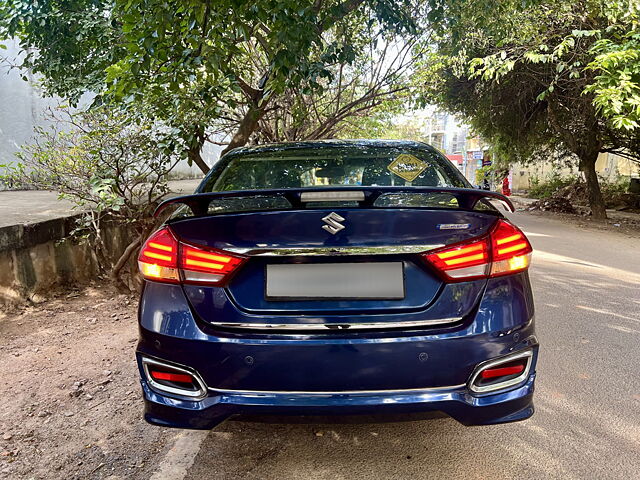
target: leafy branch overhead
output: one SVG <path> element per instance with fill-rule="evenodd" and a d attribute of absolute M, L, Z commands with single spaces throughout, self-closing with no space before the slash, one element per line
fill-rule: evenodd
<path fill-rule="evenodd" d="M 357 58 L 369 53 L 370 44 L 361 40 L 416 34 L 420 11 L 412 1 L 317 0 L 264 2 L 244 1 L 87 0 L 28 2 L 8 0 L 0 8 L 0 37 L 18 36 L 25 50 L 36 49 L 39 55 L 29 55 L 24 65 L 45 77 L 44 86 L 48 92 L 76 100 L 86 91 L 97 93 L 96 103 L 107 102 L 135 110 L 140 103 L 150 106 L 152 113 L 177 128 L 189 147 L 189 158 L 204 170 L 208 168 L 200 155 L 201 146 L 208 140 L 228 142 L 228 149 L 248 143 L 270 105 L 284 98 L 283 104 L 290 102 L 292 93 L 319 96 L 334 80 L 340 66 L 352 66 Z M 212 138 L 209 129 L 217 123 L 233 124 L 227 139 Z"/>
<path fill-rule="evenodd" d="M 573 29 L 554 45 L 548 45 L 545 38 L 536 38 L 489 55 L 472 59 L 469 64 L 474 76 L 482 76 L 484 80 L 493 79 L 497 81 L 514 69 L 516 62 L 528 63 L 532 65 L 549 64 L 555 68 L 555 75 L 538 96 L 538 100 L 543 100 L 554 91 L 558 82 L 566 79 L 585 82 L 583 93 L 590 98 L 597 110 L 613 129 L 631 131 L 640 128 L 640 3 L 630 1 L 595 4 L 600 22 L 592 20 L 581 25 L 582 29 Z M 558 11 L 550 11 L 546 14 L 558 15 Z M 581 12 L 568 12 L 575 15 Z"/>
<path fill-rule="evenodd" d="M 433 0 L 432 14 L 439 36 L 431 53 L 420 66 L 418 83 L 424 83 L 423 101 L 437 103 L 467 119 L 478 133 L 491 142 L 502 155 L 514 161 L 528 162 L 557 153 L 576 160 L 585 177 L 592 213 L 596 219 L 606 215 L 595 167 L 599 153 L 614 153 L 633 160 L 640 160 L 640 129 L 638 125 L 640 72 L 636 59 L 638 54 L 638 4 L 632 0 L 572 2 L 565 0 L 527 2 L 524 9 L 511 1 L 495 3 L 482 0 L 463 2 Z"/>
<path fill-rule="evenodd" d="M 322 138 L 345 135 L 374 135 L 364 128 L 375 129 L 418 97 L 420 102 L 435 104 L 465 118 L 505 159 L 530 161 L 551 153 L 573 158 L 586 176 L 594 216 L 602 218 L 605 212 L 594 165 L 600 153 L 615 153 L 631 159 L 640 159 L 640 9 L 637 0 L 506 0 L 498 2 L 487 0 L 283 0 L 279 1 L 129 0 L 6 0 L 0 4 L 0 38 L 18 37 L 25 54 L 22 64 L 41 76 L 45 91 L 76 101 L 87 91 L 95 95 L 94 106 L 104 104 L 134 114 L 142 109 L 149 118 L 163 121 L 183 146 L 183 154 L 205 173 L 209 167 L 200 154 L 206 142 L 223 146 L 225 151 L 249 143 Z"/>

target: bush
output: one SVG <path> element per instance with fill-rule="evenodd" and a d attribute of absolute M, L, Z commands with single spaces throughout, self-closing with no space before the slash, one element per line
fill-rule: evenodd
<path fill-rule="evenodd" d="M 630 181 L 630 177 L 622 176 L 617 173 L 613 179 L 609 178 L 600 178 L 600 183 L 602 192 L 604 196 L 615 196 L 627 193 L 629 187 Z"/>
<path fill-rule="evenodd" d="M 537 204 L 541 210 L 551 210 L 569 213 L 568 205 L 588 205 L 588 198 L 585 182 L 578 176 L 562 176 L 558 173 L 551 173 L 544 182 L 535 177 L 531 181 L 531 188 L 528 193 L 529 197 L 541 199 Z M 617 175 L 613 177 L 599 177 L 599 183 L 606 208 L 624 209 L 629 208 L 637 208 L 638 200 L 633 194 L 627 193 L 630 181 L 629 177 Z"/>
<path fill-rule="evenodd" d="M 537 177 L 532 177 L 530 181 L 530 188 L 527 195 L 532 198 L 543 199 L 549 199 L 557 190 L 580 182 L 579 177 L 573 175 L 563 176 L 558 172 L 552 172 L 543 180 L 541 180 Z"/>
<path fill-rule="evenodd" d="M 102 266 L 110 264 L 102 227 L 104 222 L 113 222 L 125 227 L 131 236 L 130 241 L 124 252 L 111 266 L 111 276 L 119 286 L 131 286 L 134 282 L 125 282 L 122 277 L 123 269 L 155 224 L 152 214 L 157 205 L 169 191 L 168 175 L 183 156 L 184 146 L 177 139 L 177 132 L 163 124 L 143 117 L 135 118 L 103 107 L 93 110 L 75 113 L 63 108 L 49 111 L 50 128 L 37 128 L 35 143 L 23 146 L 17 155 L 20 162 L 13 165 L 3 165 L 6 171 L 0 178 L 7 185 L 19 185 L 24 187 L 57 191 L 60 197 L 70 200 L 76 207 L 88 212 L 75 232 L 75 236 L 89 241 Z M 130 278 L 137 273 L 132 269 Z"/>

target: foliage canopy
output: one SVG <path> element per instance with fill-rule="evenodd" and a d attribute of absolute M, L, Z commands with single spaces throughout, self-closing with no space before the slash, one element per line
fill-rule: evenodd
<path fill-rule="evenodd" d="M 425 61 L 420 74 L 425 87 L 423 100 L 438 103 L 466 118 L 478 133 L 493 143 L 499 153 L 518 161 L 529 161 L 555 154 L 574 156 L 585 174 L 593 217 L 604 218 L 605 212 L 594 165 L 600 152 L 612 152 L 631 158 L 640 158 L 640 129 L 637 125 L 639 72 L 636 61 L 638 33 L 638 9 L 633 0 L 621 0 L 613 3 L 594 0 L 579 3 L 560 0 L 531 3 L 520 9 L 510 2 L 497 3 L 474 0 L 469 2 L 444 2 L 435 4 L 434 21 L 438 22 L 440 36 L 435 50 Z"/>
<path fill-rule="evenodd" d="M 153 114 L 178 129 L 190 148 L 190 158 L 206 171 L 206 166 L 199 156 L 200 149 L 209 136 L 208 127 L 220 119 L 233 121 L 234 128 L 228 149 L 248 142 L 271 104 L 279 97 L 291 102 L 291 95 L 318 96 L 335 81 L 336 75 L 368 52 L 369 48 L 384 37 L 417 33 L 418 7 L 410 0 L 341 0 L 268 0 L 263 2 L 222 0 L 214 2 L 199 0 L 47 0 L 35 2 L 7 0 L 0 7 L 0 38 L 18 37 L 27 55 L 22 65 L 41 75 L 46 91 L 75 101 L 88 90 L 97 94 L 96 102 L 118 103 L 135 111 L 141 103 L 150 107 Z"/>

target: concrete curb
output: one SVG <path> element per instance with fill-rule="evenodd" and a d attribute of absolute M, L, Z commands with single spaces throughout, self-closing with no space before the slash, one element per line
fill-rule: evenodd
<path fill-rule="evenodd" d="M 87 284 L 110 267 L 102 265 L 97 258 L 90 240 L 79 241 L 71 236 L 83 214 L 76 214 L 35 223 L 0 227 L 0 305 L 14 305 L 45 298 L 51 290 Z M 113 261 L 119 257 L 130 241 L 126 225 L 105 221 L 101 225 L 108 261 Z"/>

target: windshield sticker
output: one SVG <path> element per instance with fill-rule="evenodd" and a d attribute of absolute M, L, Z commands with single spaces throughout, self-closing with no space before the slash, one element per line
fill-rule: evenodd
<path fill-rule="evenodd" d="M 407 181 L 411 182 L 417 178 L 428 166 L 427 163 L 410 154 L 401 154 L 393 160 L 387 167 L 388 170 Z"/>

